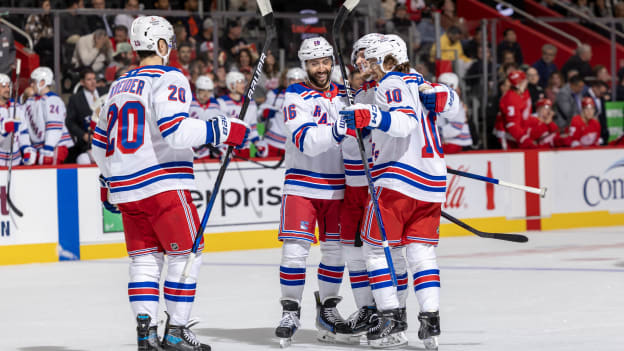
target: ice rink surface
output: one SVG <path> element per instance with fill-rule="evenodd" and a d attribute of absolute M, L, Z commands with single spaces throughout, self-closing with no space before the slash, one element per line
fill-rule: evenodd
<path fill-rule="evenodd" d="M 441 325 L 440 350 L 480 350 L 513 351 L 542 350 L 556 351 L 571 350 L 624 350 L 624 227 L 529 233 L 530 243 L 522 244 L 479 238 L 474 236 L 443 238 L 437 251 L 441 270 Z M 135 323 L 130 310 L 127 294 L 128 259 L 107 260 L 7 266 L 0 268 L 0 350 L 43 351 L 115 350 L 136 350 Z M 203 321 L 193 328 L 202 341 L 209 343 L 214 350 L 257 350 L 280 349 L 273 332 L 280 318 L 278 267 L 280 258 L 280 249 L 205 254 L 193 314 Z M 319 259 L 319 249 L 314 247 L 308 262 L 307 280 L 302 309 L 302 326 L 296 335 L 291 350 L 361 350 L 369 347 L 322 344 L 315 340 L 313 291 L 317 288 L 316 269 Z M 408 299 L 409 345 L 402 349 L 411 350 L 425 349 L 417 337 L 418 304 L 412 290 Z M 343 279 L 341 294 L 346 298 L 338 307 L 345 317 L 355 310 L 348 280 Z"/>

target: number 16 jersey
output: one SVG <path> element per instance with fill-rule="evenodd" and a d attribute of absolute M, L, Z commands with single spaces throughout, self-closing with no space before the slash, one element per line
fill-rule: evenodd
<path fill-rule="evenodd" d="M 189 118 L 189 112 L 192 96 L 188 81 L 178 69 L 165 66 L 144 66 L 128 72 L 111 85 L 106 103 L 101 110 L 93 138 L 93 155 L 107 183 L 109 190 L 108 200 L 113 204 L 140 200 L 168 190 L 194 190 L 193 155 L 191 147 L 208 143 L 207 132 L 210 122 Z"/>

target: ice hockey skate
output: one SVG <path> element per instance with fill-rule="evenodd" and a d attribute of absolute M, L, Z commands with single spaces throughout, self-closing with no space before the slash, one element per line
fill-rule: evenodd
<path fill-rule="evenodd" d="M 209 345 L 200 343 L 195 334 L 189 328 L 198 323 L 197 321 L 191 321 L 183 326 L 174 326 L 169 324 L 169 315 L 166 311 L 167 317 L 167 322 L 162 343 L 163 350 L 168 351 L 209 351 L 212 349 Z"/>
<path fill-rule="evenodd" d="M 343 297 L 335 296 L 326 297 L 324 301 L 321 302 L 319 292 L 315 291 L 315 295 L 317 311 L 316 321 L 317 333 L 317 340 L 330 343 L 341 342 L 345 342 L 352 334 L 351 329 L 344 319 L 340 315 L 336 307 Z"/>
<path fill-rule="evenodd" d="M 375 306 L 364 306 L 350 316 L 346 322 L 351 330 L 351 334 L 346 336 L 341 342 L 352 344 L 359 344 L 361 340 L 366 334 L 369 329 L 376 325 L 378 321 L 377 310 Z M 342 333 L 338 336 L 343 337 Z"/>
<path fill-rule="evenodd" d="M 162 350 L 160 341 L 158 337 L 157 330 L 157 326 L 150 326 L 151 318 L 148 314 L 137 314 L 137 338 L 138 350 L 143 351 Z"/>
<path fill-rule="evenodd" d="M 289 299 L 282 299 L 281 302 L 283 309 L 282 318 L 279 325 L 275 331 L 276 336 L 280 339 L 280 348 L 286 348 L 290 346 L 292 342 L 292 337 L 300 325 L 300 306 L 297 301 Z"/>
<path fill-rule="evenodd" d="M 433 312 L 420 312 L 418 318 L 420 322 L 420 327 L 418 333 L 419 339 L 423 340 L 426 349 L 431 350 L 438 350 L 438 337 L 440 334 L 440 330 L 439 311 Z"/>
<path fill-rule="evenodd" d="M 384 311 L 378 313 L 378 323 L 368 331 L 367 336 L 369 345 L 374 348 L 388 348 L 406 345 L 408 341 L 405 331 L 408 325 L 401 320 L 399 309 L 394 309 L 392 310 Z"/>

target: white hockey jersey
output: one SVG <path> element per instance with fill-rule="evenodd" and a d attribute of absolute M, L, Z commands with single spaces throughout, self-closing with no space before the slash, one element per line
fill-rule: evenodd
<path fill-rule="evenodd" d="M 357 139 L 350 137 L 346 137 L 342 143 L 342 151 L 346 180 L 346 185 L 356 187 L 367 186 L 368 184 L 359 148 Z M 377 81 L 369 81 L 364 83 L 360 89 L 356 93 L 354 99 L 354 103 L 375 104 L 375 88 L 377 85 Z M 370 156 L 372 145 L 372 136 L 370 132 L 363 129 L 364 144 L 365 150 L 365 155 Z M 371 156 L 368 158 L 369 170 L 373 168 L 373 161 Z"/>
<path fill-rule="evenodd" d="M 233 100 L 229 94 L 216 98 L 220 109 L 226 117 L 238 119 L 245 99 L 244 97 L 237 101 Z M 251 142 L 256 142 L 259 138 L 257 131 L 257 107 L 255 101 L 252 99 L 249 104 L 246 112 L 244 120 L 250 127 L 250 133 L 247 139 Z M 249 148 L 249 142 L 247 142 L 244 148 Z"/>
<path fill-rule="evenodd" d="M 440 113 L 437 120 L 437 124 L 441 135 L 443 143 L 453 144 L 463 146 L 468 146 L 472 145 L 472 141 L 469 126 L 466 120 L 466 112 L 463 103 L 458 102 L 458 109 L 456 113 L 452 112 L 444 112 Z M 456 94 L 458 101 L 459 101 L 459 97 Z"/>
<path fill-rule="evenodd" d="M 60 97 L 54 92 L 49 92 L 43 95 L 32 97 L 26 101 L 25 116 L 25 121 L 28 127 L 31 142 L 33 147 L 37 149 L 42 149 L 48 152 L 54 152 L 55 148 L 60 146 L 73 147 L 74 143 L 65 124 L 66 112 L 66 108 L 64 103 Z"/>
<path fill-rule="evenodd" d="M 114 204 L 140 200 L 168 190 L 194 190 L 193 153 L 191 147 L 208 143 L 207 130 L 209 122 L 188 117 L 192 98 L 189 82 L 177 68 L 163 66 L 143 66 L 128 72 L 116 80 L 111 86 L 107 100 L 101 111 L 93 137 L 93 155 L 107 183 L 109 190 L 109 201 Z"/>
<path fill-rule="evenodd" d="M 190 117 L 206 121 L 210 119 L 219 115 L 225 115 L 221 110 L 216 98 L 212 97 L 204 104 L 201 104 L 195 99 L 192 101 L 189 112 Z"/>
<path fill-rule="evenodd" d="M 30 139 L 27 125 L 24 123 L 24 105 L 19 104 L 15 106 L 16 110 L 15 114 L 21 122 L 18 133 L 14 133 L 13 142 L 13 152 L 11 155 L 11 141 L 12 137 L 11 133 L 4 133 L 0 134 L 0 166 L 7 166 L 12 159 L 12 165 L 19 165 L 21 161 L 21 151 L 24 152 L 25 148 L 30 147 Z M 5 104 L 0 106 L 0 124 L 4 123 L 4 121 L 14 119 L 13 109 L 14 103 L 12 99 Z"/>
<path fill-rule="evenodd" d="M 376 186 L 389 188 L 421 201 L 434 202 L 445 202 L 446 182 L 446 165 L 443 152 L 435 122 L 435 113 L 427 113 L 420 101 L 418 87 L 424 80 L 420 74 L 407 74 L 396 72 L 390 72 L 381 79 L 376 90 L 376 103 L 383 113 L 389 113 L 391 117 L 387 132 L 380 129 L 374 129 L 372 133 L 373 143 L 372 152 L 374 163 L 372 174 Z M 448 101 L 451 106 L 459 101 Z"/>
<path fill-rule="evenodd" d="M 266 124 L 264 136 L 264 140 L 270 145 L 279 149 L 285 149 L 286 137 L 287 132 L 285 131 L 283 112 L 283 106 L 286 90 L 278 88 L 269 91 L 266 97 L 266 101 L 259 108 L 259 118 L 265 109 L 272 109 L 276 111 L 275 116 L 267 121 Z"/>
<path fill-rule="evenodd" d="M 340 145 L 334 138 L 332 133 L 333 123 L 338 120 L 339 112 L 347 104 L 345 87 L 332 83 L 328 91 L 318 91 L 302 83 L 297 83 L 288 87 L 286 91 L 283 109 L 285 126 L 287 131 L 285 165 L 286 169 L 283 193 L 318 199 L 342 199 L 344 195 L 345 181 L 344 169 Z"/>

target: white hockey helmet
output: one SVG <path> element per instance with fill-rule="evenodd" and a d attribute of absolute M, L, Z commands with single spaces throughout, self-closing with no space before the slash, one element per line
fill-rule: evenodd
<path fill-rule="evenodd" d="M 323 37 L 319 36 L 305 39 L 302 43 L 298 52 L 298 57 L 301 62 L 303 68 L 305 69 L 305 61 L 313 59 L 327 57 L 331 57 L 333 62 L 334 58 L 332 45 Z"/>
<path fill-rule="evenodd" d="M 48 67 L 42 66 L 37 68 L 31 72 L 30 79 L 35 81 L 35 84 L 37 92 L 39 94 L 42 88 L 39 84 L 43 80 L 45 83 L 44 87 L 52 85 L 54 82 L 54 76 L 53 71 Z"/>
<path fill-rule="evenodd" d="M 200 90 L 207 90 L 211 91 L 214 90 L 214 84 L 212 80 L 209 76 L 205 75 L 201 75 L 196 79 L 195 84 L 196 88 Z"/>
<path fill-rule="evenodd" d="M 365 49 L 364 55 L 366 60 L 374 59 L 376 63 L 380 67 L 383 72 L 386 72 L 383 66 L 383 63 L 386 56 L 391 55 L 398 61 L 397 64 L 401 64 L 409 61 L 406 52 L 403 52 L 400 42 L 396 40 L 388 38 L 384 35 L 384 39 Z"/>
<path fill-rule="evenodd" d="M 384 39 L 387 39 L 391 41 L 396 42 L 399 46 L 399 52 L 397 53 L 398 57 L 396 57 L 399 62 L 399 64 L 407 62 L 409 62 L 409 57 L 406 43 L 405 42 L 399 35 L 393 34 L 386 34 L 388 35 L 384 35 Z"/>
<path fill-rule="evenodd" d="M 0 85 L 4 85 L 5 84 L 9 85 L 9 88 L 11 85 L 11 81 L 9 76 L 5 74 L 0 73 Z"/>
<path fill-rule="evenodd" d="M 156 16 L 137 17 L 132 23 L 129 35 L 130 35 L 130 40 L 133 50 L 138 51 L 153 51 L 164 60 L 163 64 L 167 64 L 171 50 L 175 48 L 175 34 L 172 26 L 165 18 Z M 158 50 L 158 42 L 160 39 L 165 40 L 168 47 L 166 55 L 162 56 Z"/>
<path fill-rule="evenodd" d="M 356 65 L 357 56 L 359 51 L 366 48 L 379 41 L 385 36 L 379 33 L 370 33 L 365 35 L 360 38 L 353 44 L 353 48 L 351 56 L 351 61 L 352 65 Z"/>
<path fill-rule="evenodd" d="M 458 88 L 459 84 L 459 79 L 458 77 L 455 73 L 451 72 L 447 72 L 442 74 L 438 77 L 438 83 L 444 84 L 451 88 L 451 89 L 455 90 Z"/>
<path fill-rule="evenodd" d="M 302 68 L 297 67 L 289 69 L 286 76 L 287 80 L 295 79 L 298 80 L 305 80 L 307 76 L 307 74 Z"/>
<path fill-rule="evenodd" d="M 233 71 L 226 74 L 226 85 L 229 91 L 232 92 L 234 91 L 234 84 L 240 81 L 245 81 L 245 77 L 242 73 L 235 71 Z"/>

